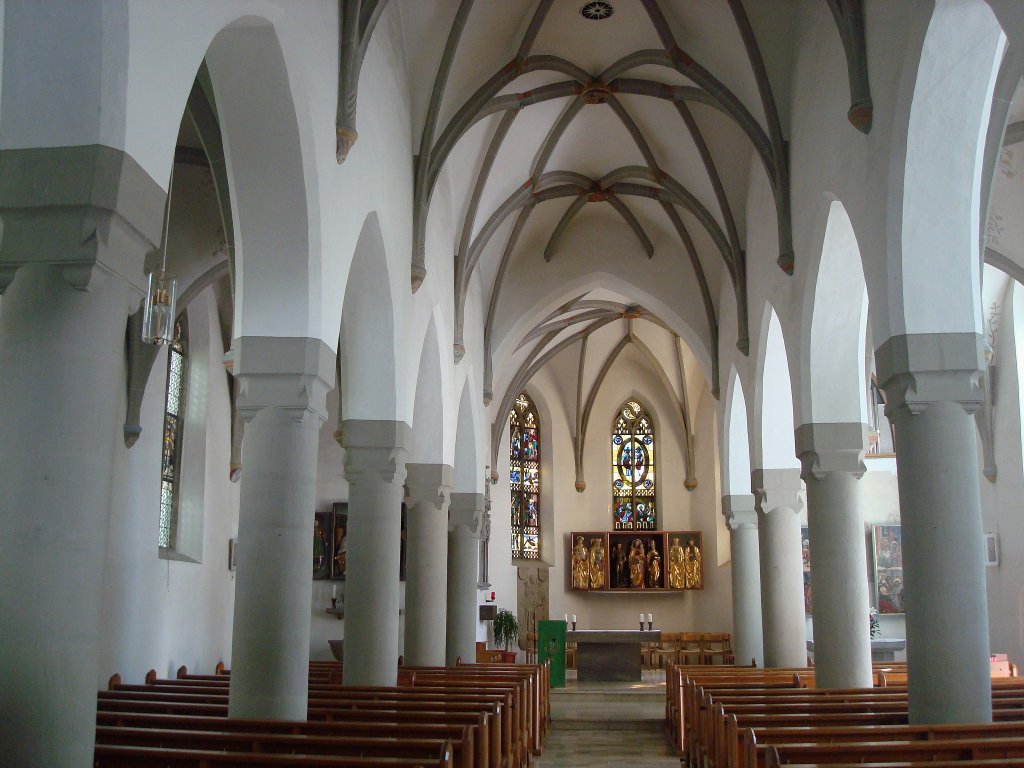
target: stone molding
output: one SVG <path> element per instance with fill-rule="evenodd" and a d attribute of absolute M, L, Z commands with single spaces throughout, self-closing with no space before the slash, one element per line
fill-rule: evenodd
<path fill-rule="evenodd" d="M 799 469 L 774 469 L 754 470 L 751 474 L 751 484 L 757 512 L 759 517 L 781 509 L 788 509 L 797 514 L 802 508 L 803 502 L 801 495 L 803 485 Z"/>
<path fill-rule="evenodd" d="M 758 525 L 758 519 L 755 507 L 755 498 L 753 494 L 740 494 L 722 496 L 722 510 L 728 528 L 732 531 L 740 529 L 756 529 Z"/>
<path fill-rule="evenodd" d="M 483 493 L 452 493 L 450 498 L 449 513 L 449 532 L 459 533 L 470 537 L 477 538 L 481 536 L 485 501 Z"/>
<path fill-rule="evenodd" d="M 412 441 L 411 429 L 407 423 L 401 421 L 381 420 L 353 420 L 343 421 L 343 446 L 345 450 L 345 475 L 350 483 L 365 484 L 404 484 L 406 479 L 406 458 Z"/>
<path fill-rule="evenodd" d="M 822 480 L 830 473 L 849 473 L 859 480 L 867 470 L 864 461 L 867 443 L 868 424 L 854 422 L 838 422 L 834 423 L 810 423 L 801 425 L 795 432 L 795 443 L 797 456 L 801 462 L 801 477 L 806 481 L 813 479 Z"/>
<path fill-rule="evenodd" d="M 246 336 L 237 339 L 233 346 L 234 354 L 233 374 L 240 385 L 235 409 L 248 422 L 260 411 L 267 408 L 284 409 L 298 422 L 313 414 L 322 422 L 326 421 L 326 393 L 334 384 L 335 354 L 322 340 L 305 337 L 272 337 Z"/>
<path fill-rule="evenodd" d="M 885 391 L 887 400 L 886 415 L 891 418 L 898 411 L 905 408 L 910 414 L 920 413 L 933 402 L 954 402 L 961 405 L 967 413 L 973 414 L 982 403 L 983 395 L 979 379 L 985 367 L 984 356 L 984 336 L 972 332 L 948 333 L 902 334 L 889 338 L 875 351 L 879 385 Z"/>
<path fill-rule="evenodd" d="M 144 293 L 144 257 L 161 243 L 166 192 L 131 156 L 119 149 L 98 145 L 0 150 L 0 273 L 0 295 L 11 284 L 19 267 L 29 264 L 50 264 L 60 268 L 64 280 L 75 290 L 87 290 L 97 266 L 128 281 L 140 294 Z"/>
<path fill-rule="evenodd" d="M 450 500 L 452 477 L 454 470 L 452 466 L 443 464 L 407 463 L 405 487 L 406 500 L 410 510 L 414 510 L 419 504 L 428 504 L 438 509 L 446 510 Z"/>

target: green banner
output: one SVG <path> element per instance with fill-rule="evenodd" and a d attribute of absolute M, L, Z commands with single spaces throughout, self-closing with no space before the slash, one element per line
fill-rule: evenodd
<path fill-rule="evenodd" d="M 567 625 L 564 620 L 543 620 L 538 622 L 538 657 L 540 664 L 550 659 L 550 683 L 552 688 L 565 688 L 566 652 L 566 637 Z"/>

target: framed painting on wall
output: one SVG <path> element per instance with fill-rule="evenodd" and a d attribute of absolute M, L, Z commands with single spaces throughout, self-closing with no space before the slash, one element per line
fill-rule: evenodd
<path fill-rule="evenodd" d="M 332 513 L 333 521 L 330 569 L 331 573 L 330 578 L 336 580 L 345 580 L 347 561 L 347 541 L 348 519 L 347 502 L 334 503 Z"/>
<path fill-rule="evenodd" d="M 875 591 L 877 611 L 881 614 L 899 614 L 905 612 L 903 597 L 903 572 L 901 527 L 897 525 L 874 525 L 872 532 L 872 546 L 875 574 Z"/>
<path fill-rule="evenodd" d="M 329 579 L 331 574 L 331 561 L 333 530 L 332 512 L 317 512 L 314 518 L 313 545 L 312 578 L 316 580 Z"/>
<path fill-rule="evenodd" d="M 810 565 L 809 536 L 809 527 L 802 526 L 801 531 L 803 584 L 804 594 L 805 614 L 809 615 L 812 614 L 811 580 Z"/>

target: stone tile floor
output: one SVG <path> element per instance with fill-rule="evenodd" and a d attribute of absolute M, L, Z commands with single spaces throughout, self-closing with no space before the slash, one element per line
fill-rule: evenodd
<path fill-rule="evenodd" d="M 636 683 L 577 683 L 574 670 L 568 670 L 566 688 L 552 691 L 552 727 L 542 755 L 536 762 L 536 768 L 640 768 L 679 768 L 679 760 L 668 745 L 663 726 L 665 689 L 664 672 L 660 670 L 644 670 L 642 682 Z"/>
<path fill-rule="evenodd" d="M 653 724 L 618 721 L 614 723 L 594 721 L 594 728 L 567 727 L 566 723 L 554 722 L 543 753 L 536 763 L 536 768 L 567 768 L 571 767 L 590 768 L 679 768 L 680 762 L 668 745 L 661 722 Z"/>

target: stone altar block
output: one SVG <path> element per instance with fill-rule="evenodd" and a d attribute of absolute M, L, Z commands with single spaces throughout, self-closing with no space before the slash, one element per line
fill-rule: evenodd
<path fill-rule="evenodd" d="M 566 642 L 577 644 L 576 656 L 577 678 L 578 682 L 609 681 L 637 682 L 641 680 L 641 644 L 646 643 L 658 643 L 661 639 L 661 631 L 619 630 L 577 630 L 566 632 Z"/>

